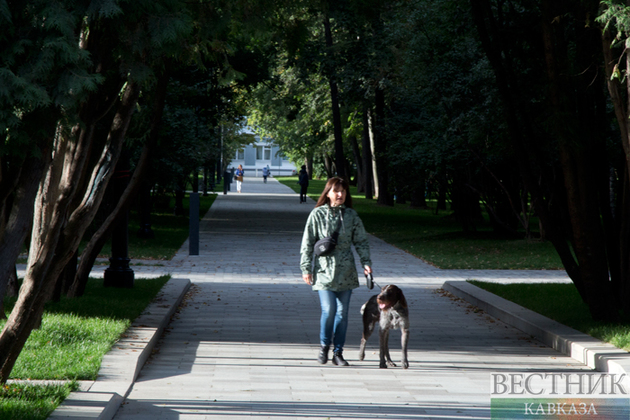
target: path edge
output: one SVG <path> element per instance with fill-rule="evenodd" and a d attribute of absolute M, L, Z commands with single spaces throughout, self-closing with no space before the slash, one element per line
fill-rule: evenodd
<path fill-rule="evenodd" d="M 171 278 L 162 288 L 151 303 L 126 331 L 103 358 L 97 379 L 87 391 L 80 391 L 72 392 L 55 410 L 47 419 L 51 420 L 72 419 L 86 419 L 111 420 L 130 391 L 143 366 L 151 354 L 164 330 L 192 284 L 190 279 L 180 278 Z"/>
<path fill-rule="evenodd" d="M 599 372 L 626 374 L 630 373 L 630 353 L 578 331 L 500 297 L 465 281 L 446 281 L 441 288 L 452 294 L 481 309 L 489 315 L 530 335 L 546 345 L 578 361 Z"/>

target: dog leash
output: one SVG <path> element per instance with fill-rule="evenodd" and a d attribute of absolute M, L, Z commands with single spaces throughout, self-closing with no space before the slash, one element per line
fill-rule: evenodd
<path fill-rule="evenodd" d="M 365 274 L 366 280 L 366 284 L 368 289 L 372 290 L 374 287 L 375 284 L 379 289 L 381 288 L 379 284 L 373 280 L 373 277 L 371 273 L 367 273 L 369 274 Z"/>

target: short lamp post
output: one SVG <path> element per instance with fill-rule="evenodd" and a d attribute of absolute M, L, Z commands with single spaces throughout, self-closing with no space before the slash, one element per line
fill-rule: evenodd
<path fill-rule="evenodd" d="M 128 210 L 125 209 L 121 215 L 120 219 L 112 229 L 111 250 L 110 266 L 104 271 L 104 287 L 133 288 L 134 282 L 134 273 L 129 264 L 130 260 L 128 256 Z M 130 174 L 128 159 L 126 156 L 122 155 L 111 180 L 115 197 L 121 197 L 129 182 Z"/>

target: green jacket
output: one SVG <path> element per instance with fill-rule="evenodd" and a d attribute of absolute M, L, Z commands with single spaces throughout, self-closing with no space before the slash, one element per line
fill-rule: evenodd
<path fill-rule="evenodd" d="M 304 232 L 300 251 L 301 255 L 300 267 L 303 274 L 313 274 L 313 290 L 321 290 L 344 291 L 359 287 L 357 270 L 351 247 L 353 243 L 360 258 L 362 266 L 371 265 L 368 237 L 362 222 L 355 210 L 344 206 L 334 207 L 324 205 L 314 209 L 309 215 Z M 338 226 L 340 232 L 337 245 L 334 251 L 329 256 L 318 257 L 313 260 L 313 247 L 318 240 L 331 235 Z"/>

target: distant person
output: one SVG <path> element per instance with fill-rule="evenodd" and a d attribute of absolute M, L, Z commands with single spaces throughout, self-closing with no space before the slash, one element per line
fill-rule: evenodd
<path fill-rule="evenodd" d="M 306 166 L 304 165 L 303 164 L 299 173 L 299 178 L 298 183 L 300 186 L 300 203 L 306 203 L 308 184 L 309 186 L 309 178 L 306 170 Z"/>
<path fill-rule="evenodd" d="M 234 177 L 236 181 L 237 191 L 239 193 L 241 193 L 241 189 L 244 175 L 244 171 L 242 165 L 239 164 L 239 165 L 234 174 Z"/>
<path fill-rule="evenodd" d="M 268 166 L 265 166 L 262 171 L 264 182 L 265 183 L 267 183 L 267 178 L 270 174 L 270 170 Z"/>
<path fill-rule="evenodd" d="M 348 308 L 353 289 L 359 288 L 359 281 L 351 246 L 354 245 L 366 275 L 372 272 L 368 236 L 356 211 L 352 209 L 352 202 L 348 184 L 343 178 L 336 177 L 329 179 L 315 207 L 311 212 L 306 223 L 300 250 L 301 257 L 300 266 L 303 281 L 312 286 L 313 290 L 318 292 L 321 307 L 320 328 L 320 342 L 321 348 L 317 359 L 320 364 L 327 364 L 329 347 L 333 346 L 333 364 L 340 366 L 349 366 L 342 354 L 345 341 L 348 322 Z M 315 253 L 314 246 L 317 241 L 326 237 L 332 236 L 334 232 L 338 232 L 336 247 L 328 254 L 313 257 Z"/>

